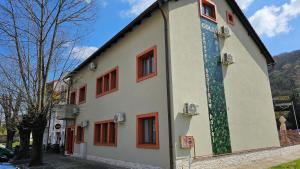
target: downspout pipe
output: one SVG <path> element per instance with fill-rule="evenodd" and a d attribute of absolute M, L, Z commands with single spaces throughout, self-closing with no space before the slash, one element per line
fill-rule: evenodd
<path fill-rule="evenodd" d="M 172 111 L 171 102 L 171 89 L 170 80 L 171 82 L 170 75 L 170 60 L 169 49 L 168 30 L 168 21 L 165 12 L 164 12 L 162 7 L 165 2 L 165 0 L 158 0 L 159 6 L 164 22 L 164 34 L 165 46 L 165 50 L 166 76 L 167 97 L 167 102 L 168 120 L 168 124 L 169 142 L 169 149 L 170 165 L 170 169 L 174 169 L 174 155 L 173 150 L 174 152 L 173 143 L 173 135 L 172 124 L 173 120 L 172 118 L 172 114 L 171 109 Z"/>

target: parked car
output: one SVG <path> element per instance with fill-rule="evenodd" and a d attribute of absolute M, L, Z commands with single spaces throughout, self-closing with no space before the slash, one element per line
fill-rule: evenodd
<path fill-rule="evenodd" d="M 16 167 L 13 165 L 9 163 L 0 163 L 0 169 L 18 169 L 20 168 Z"/>
<path fill-rule="evenodd" d="M 4 148 L 0 147 L 0 157 L 4 159 L 9 159 L 13 158 L 14 154 L 14 152 L 6 148 Z"/>

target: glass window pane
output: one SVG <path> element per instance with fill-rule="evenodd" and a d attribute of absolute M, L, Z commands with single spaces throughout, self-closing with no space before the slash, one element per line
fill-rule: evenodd
<path fill-rule="evenodd" d="M 156 130 L 155 123 L 155 119 L 152 119 L 152 143 L 155 144 L 156 144 Z"/>
<path fill-rule="evenodd" d="M 144 125 L 143 123 L 144 127 L 143 125 L 144 129 L 144 142 L 145 144 L 149 144 L 150 143 L 150 139 L 149 126 L 149 122 L 146 118 L 146 120 L 144 120 Z"/>

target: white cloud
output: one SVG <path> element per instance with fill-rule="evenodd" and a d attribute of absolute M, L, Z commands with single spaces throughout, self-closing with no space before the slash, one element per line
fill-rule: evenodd
<path fill-rule="evenodd" d="M 90 2 L 95 1 L 97 4 L 98 2 L 101 8 L 105 8 L 107 5 L 107 1 L 105 0 L 83 0 L 87 3 L 92 3 Z"/>
<path fill-rule="evenodd" d="M 76 48 L 75 46 L 71 52 L 71 54 L 74 59 L 83 60 L 87 59 L 90 56 L 99 48 L 92 46 L 76 46 Z"/>
<path fill-rule="evenodd" d="M 122 2 L 127 3 L 130 5 L 130 9 L 124 10 L 120 12 L 122 13 L 120 13 L 122 17 L 129 17 L 136 16 L 140 14 L 142 12 L 148 7 L 156 1 L 157 0 L 122 0 Z"/>
<path fill-rule="evenodd" d="M 260 35 L 265 35 L 268 37 L 273 37 L 279 34 L 284 33 L 288 33 L 292 29 L 290 25 L 289 24 L 291 20 L 299 16 L 300 16 L 300 0 L 290 0 L 290 2 L 286 3 L 281 6 L 265 6 L 261 9 L 255 12 L 254 15 L 249 18 L 249 19 L 253 26 Z"/>
<path fill-rule="evenodd" d="M 254 0 L 237 0 L 237 2 L 241 8 L 241 9 L 245 10 L 252 4 Z"/>

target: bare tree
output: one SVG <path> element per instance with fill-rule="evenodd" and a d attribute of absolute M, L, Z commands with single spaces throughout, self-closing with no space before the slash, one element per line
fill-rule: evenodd
<path fill-rule="evenodd" d="M 3 113 L 5 117 L 6 127 L 7 135 L 6 144 L 6 148 L 11 149 L 12 149 L 12 145 L 15 134 L 17 129 L 18 119 L 18 114 L 20 110 L 21 104 L 21 95 L 19 95 L 15 97 L 12 92 L 6 91 L 8 92 L 2 92 L 0 95 L 0 106 L 2 107 Z"/>
<path fill-rule="evenodd" d="M 70 58 L 72 51 L 71 49 L 80 37 L 79 29 L 82 24 L 92 20 L 94 15 L 91 11 L 93 6 L 93 1 L 89 2 L 84 0 L 2 0 L 0 3 L 0 39 L 7 49 L 1 56 L 5 60 L 0 66 L 2 73 L 11 83 L 17 89 L 22 92 L 28 111 L 26 117 L 28 119 L 22 122 L 23 126 L 32 130 L 33 142 L 31 155 L 30 166 L 38 165 L 42 165 L 42 145 L 44 129 L 47 123 L 47 117 L 51 104 L 52 95 L 46 92 L 46 83 L 52 78 L 60 79 L 65 72 L 74 66 L 74 62 L 72 63 Z M 7 71 L 10 67 L 14 67 L 19 78 L 14 78 L 15 74 Z"/>

